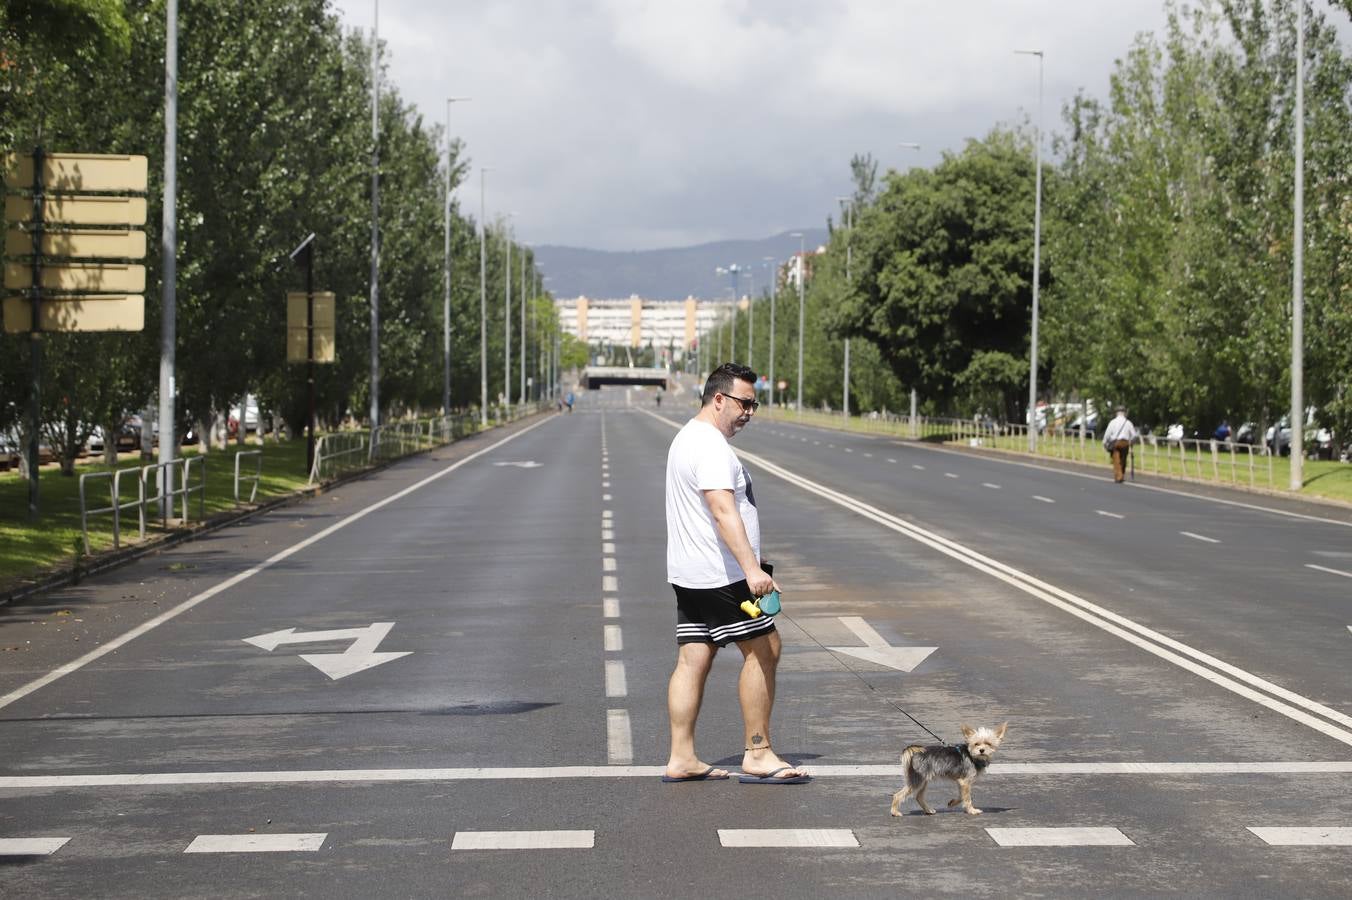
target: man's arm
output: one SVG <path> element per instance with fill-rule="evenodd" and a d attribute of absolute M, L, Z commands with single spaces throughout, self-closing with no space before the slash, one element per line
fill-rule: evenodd
<path fill-rule="evenodd" d="M 751 546 L 742 519 L 736 508 L 733 490 L 725 489 L 702 490 L 706 505 L 710 510 L 720 537 L 742 568 L 752 594 L 758 598 L 778 588 L 773 579 L 762 570 Z"/>

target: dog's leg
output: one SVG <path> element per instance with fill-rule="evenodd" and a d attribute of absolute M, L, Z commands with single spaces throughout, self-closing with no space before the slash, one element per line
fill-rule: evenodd
<path fill-rule="evenodd" d="M 897 817 L 902 815 L 900 808 L 910 791 L 910 784 L 904 784 L 902 788 L 893 794 L 890 812 L 892 816 Z"/>
<path fill-rule="evenodd" d="M 918 788 L 915 793 L 915 799 L 924 811 L 926 815 L 934 815 L 937 811 L 928 805 L 925 801 L 924 795 L 928 782 L 923 782 Z"/>
<path fill-rule="evenodd" d="M 982 813 L 981 809 L 976 808 L 972 805 L 971 792 L 971 780 L 963 780 L 958 782 L 960 790 L 960 800 L 966 812 L 971 815 L 978 815 Z"/>

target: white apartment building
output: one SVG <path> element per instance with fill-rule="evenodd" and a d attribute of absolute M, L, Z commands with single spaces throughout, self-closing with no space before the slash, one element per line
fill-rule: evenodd
<path fill-rule="evenodd" d="M 732 299 L 705 300 L 689 297 L 683 301 L 644 300 L 633 294 L 629 299 L 556 298 L 555 302 L 563 330 L 587 343 L 608 343 L 636 348 L 650 344 L 657 348 L 675 347 L 679 355 L 691 346 L 699 334 L 708 331 L 728 317 L 733 307 Z M 738 299 L 738 309 L 745 310 L 749 305 L 746 297 Z"/>

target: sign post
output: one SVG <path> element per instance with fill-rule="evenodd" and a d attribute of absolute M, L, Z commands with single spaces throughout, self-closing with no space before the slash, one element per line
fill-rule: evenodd
<path fill-rule="evenodd" d="M 314 366 L 316 362 L 334 362 L 335 295 L 331 292 L 315 292 L 313 285 L 314 256 L 316 235 L 312 233 L 289 255 L 292 261 L 300 265 L 303 254 L 305 270 L 305 293 L 290 292 L 287 296 L 288 334 L 287 345 L 287 362 L 305 362 L 307 366 L 307 473 L 313 469 L 315 452 L 315 417 L 316 395 Z M 318 358 L 316 354 L 316 336 L 321 340 Z"/>
<path fill-rule="evenodd" d="M 5 160 L 5 184 L 10 190 L 29 190 L 30 196 L 13 195 L 5 197 L 5 219 L 19 229 L 5 231 L 5 255 L 30 259 L 4 266 L 3 288 L 22 292 L 4 299 L 0 309 L 7 333 L 29 333 L 31 373 L 29 433 L 27 451 L 29 520 L 36 521 L 39 515 L 39 482 L 43 332 L 140 331 L 144 326 L 144 266 L 124 262 L 145 257 L 145 235 L 128 227 L 145 224 L 146 198 L 123 195 L 146 192 L 147 162 L 144 156 L 76 154 L 49 154 L 39 145 L 31 155 L 9 155 Z M 71 226 L 122 226 L 116 229 Z M 107 262 L 80 262 L 101 259 Z"/>

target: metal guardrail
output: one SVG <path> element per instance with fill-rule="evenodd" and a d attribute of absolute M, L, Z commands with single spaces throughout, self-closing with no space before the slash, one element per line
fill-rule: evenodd
<path fill-rule="evenodd" d="M 172 516 L 175 500 L 181 498 L 181 519 L 186 523 L 189 519 L 189 498 L 191 494 L 197 493 L 199 504 L 199 519 L 205 519 L 205 498 L 206 474 L 204 457 L 183 457 L 163 463 L 150 464 L 141 468 L 140 480 L 142 499 L 140 506 L 141 527 L 143 534 L 147 517 L 146 507 L 153 502 L 160 506 L 161 527 L 167 529 L 169 520 Z M 196 484 L 191 483 L 194 469 L 199 474 Z M 153 474 L 153 495 L 148 489 Z"/>
<path fill-rule="evenodd" d="M 141 473 L 139 467 L 106 472 L 85 473 L 80 476 L 79 487 L 81 514 L 81 529 L 85 555 L 91 555 L 88 526 L 89 516 L 112 513 L 113 531 L 113 548 L 119 548 L 121 535 L 120 522 L 122 511 L 142 508 L 144 501 L 144 492 L 137 477 L 138 493 L 136 499 L 125 501 L 121 500 L 121 480 L 124 475 Z M 109 506 L 89 509 L 86 488 L 87 483 L 106 479 L 109 483 Z M 140 516 L 140 537 L 144 539 L 144 516 Z"/>
<path fill-rule="evenodd" d="M 309 484 L 313 484 L 327 476 L 332 477 L 346 469 L 359 468 L 365 465 L 367 460 L 367 434 L 359 432 L 340 432 L 322 435 L 316 443 L 314 459 L 309 478 Z"/>
<path fill-rule="evenodd" d="M 1263 446 L 1206 439 L 1169 439 L 1159 435 L 1146 435 L 1132 448 L 1136 469 L 1144 473 L 1199 481 L 1276 489 L 1284 488 L 1274 467 L 1274 457 Z M 1028 425 L 996 422 L 989 419 L 963 419 L 885 414 L 845 417 L 841 414 L 810 411 L 797 412 L 783 405 L 768 412 L 771 418 L 856 432 L 890 435 L 903 438 L 937 440 L 979 448 L 1029 453 Z M 1099 436 L 1073 428 L 1047 428 L 1036 435 L 1032 455 L 1106 466 L 1108 458 Z"/>
<path fill-rule="evenodd" d="M 240 489 L 241 481 L 252 482 L 252 488 L 247 502 L 251 504 L 255 502 L 261 480 L 262 454 L 261 449 L 251 451 L 240 451 L 235 454 L 234 465 L 234 481 L 233 494 L 235 503 L 240 504 Z M 252 458 L 254 462 L 254 473 L 250 475 L 241 475 L 241 460 L 246 457 Z"/>

